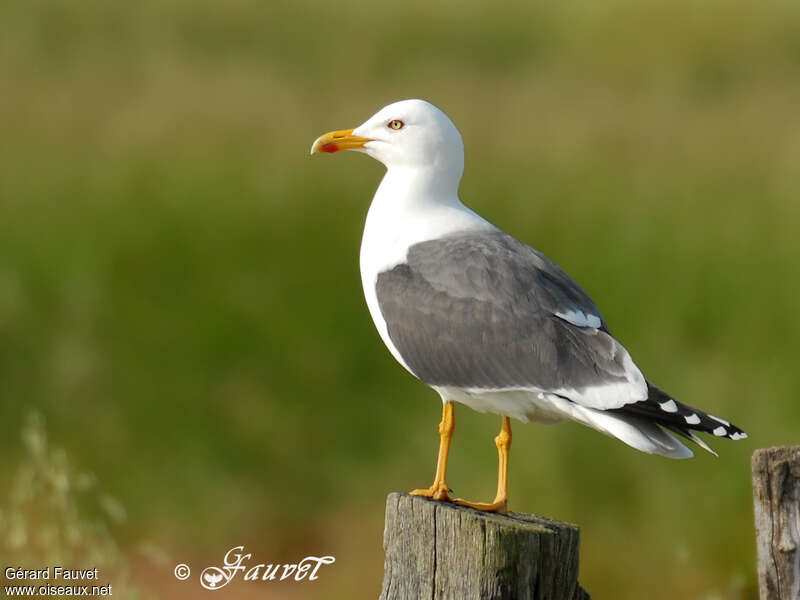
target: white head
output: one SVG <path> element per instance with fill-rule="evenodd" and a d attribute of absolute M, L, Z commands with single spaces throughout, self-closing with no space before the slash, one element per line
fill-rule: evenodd
<path fill-rule="evenodd" d="M 437 177 L 455 178 L 457 184 L 463 171 L 464 159 L 463 143 L 459 132 L 449 118 L 438 108 L 423 100 L 411 99 L 393 103 L 383 108 L 361 125 L 351 130 L 334 131 L 319 137 L 312 146 L 311 153 L 322 152 L 332 153 L 341 150 L 358 150 L 371 156 L 382 163 L 391 171 L 395 169 L 412 169 L 426 172 Z"/>

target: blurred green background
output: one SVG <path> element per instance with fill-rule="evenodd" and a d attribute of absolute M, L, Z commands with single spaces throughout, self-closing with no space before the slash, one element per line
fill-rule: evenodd
<path fill-rule="evenodd" d="M 582 527 L 581 583 L 596 598 L 756 598 L 749 455 L 758 447 L 798 441 L 800 242 L 800 5 L 792 1 L 747 2 L 671 0 L 541 3 L 187 0 L 7 0 L 0 4 L 0 482 L 0 507 L 26 454 L 19 435 L 31 407 L 43 414 L 50 439 L 126 509 L 110 530 L 143 586 L 167 597 L 194 597 L 197 583 L 175 584 L 173 564 L 219 565 L 226 549 L 244 543 L 260 562 L 292 562 L 311 554 L 337 557 L 316 583 L 230 584 L 225 597 L 338 598 L 377 597 L 382 573 L 383 510 L 386 493 L 430 484 L 434 469 L 440 401 L 394 362 L 375 333 L 362 297 L 357 258 L 364 215 L 384 168 L 360 154 L 308 157 L 310 142 L 324 131 L 358 125 L 385 104 L 407 97 L 426 98 L 446 111 L 461 130 L 468 154 L 461 199 L 493 222 L 550 255 L 588 291 L 647 376 L 682 400 L 732 420 L 751 434 L 743 443 L 715 442 L 719 460 L 703 452 L 689 462 L 647 456 L 580 426 L 516 426 L 511 463 L 511 508 L 575 522 Z M 487 500 L 494 491 L 498 418 L 458 408 L 449 482 L 459 496 Z M 19 547 L 0 548 L 0 563 L 14 565 Z"/>

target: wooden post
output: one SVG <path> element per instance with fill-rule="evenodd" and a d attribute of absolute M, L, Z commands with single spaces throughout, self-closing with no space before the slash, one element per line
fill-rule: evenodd
<path fill-rule="evenodd" d="M 759 449 L 754 453 L 752 461 L 755 519 L 757 538 L 758 564 L 758 575 L 761 600 L 797 600 L 800 596 L 800 446 Z"/>
<path fill-rule="evenodd" d="M 516 513 L 498 515 L 405 494 L 391 493 L 387 499 L 384 539 L 385 563 L 383 586 L 380 600 L 452 599 L 457 600 L 487 599 L 590 600 L 577 583 L 578 567 L 579 529 L 575 526 L 532 515 Z"/>

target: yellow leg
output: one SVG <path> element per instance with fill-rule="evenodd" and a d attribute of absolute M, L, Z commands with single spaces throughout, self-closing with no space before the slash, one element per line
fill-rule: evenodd
<path fill-rule="evenodd" d="M 440 441 L 436 472 L 433 484 L 430 488 L 424 489 L 416 489 L 410 492 L 411 495 L 417 495 L 439 500 L 450 501 L 449 491 L 446 480 L 447 463 L 450 443 L 454 429 L 454 408 L 452 402 L 448 402 L 443 405 L 442 419 L 439 425 Z"/>
<path fill-rule="evenodd" d="M 496 496 L 492 503 L 477 503 L 469 502 L 459 498 L 453 501 L 457 504 L 484 511 L 503 513 L 507 513 L 508 487 L 508 475 L 509 453 L 512 438 L 510 420 L 509 416 L 503 416 L 500 433 L 495 438 L 495 443 L 498 449 L 498 482 Z"/>

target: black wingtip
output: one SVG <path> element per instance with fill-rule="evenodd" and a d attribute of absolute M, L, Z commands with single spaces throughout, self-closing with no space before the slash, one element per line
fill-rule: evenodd
<path fill-rule="evenodd" d="M 692 431 L 698 431 L 722 438 L 726 438 L 736 441 L 748 438 L 748 434 L 738 427 L 725 420 L 688 405 L 681 403 L 648 381 L 648 399 L 626 405 L 616 410 L 623 413 L 645 418 L 676 433 L 696 443 L 711 453 L 717 454 Z"/>

